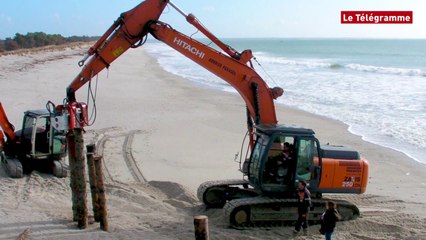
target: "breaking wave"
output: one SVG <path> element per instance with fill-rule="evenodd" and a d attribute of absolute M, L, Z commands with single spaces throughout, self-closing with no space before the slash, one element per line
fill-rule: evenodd
<path fill-rule="evenodd" d="M 346 64 L 345 67 L 352 70 L 367 72 L 396 75 L 411 76 L 417 76 L 426 77 L 426 72 L 421 70 L 422 69 L 409 69 L 403 68 L 383 67 L 376 66 L 357 64 Z"/>
<path fill-rule="evenodd" d="M 291 66 L 306 67 L 307 69 L 318 68 L 327 68 L 335 70 L 350 70 L 354 71 L 374 73 L 395 75 L 406 76 L 413 76 L 426 77 L 426 70 L 405 68 L 389 67 L 369 65 L 360 64 L 356 63 L 347 63 L 347 64 L 332 62 L 328 62 L 327 59 L 292 59 L 280 57 L 276 57 L 268 56 L 262 52 L 258 52 L 257 54 L 263 63 L 284 65 Z"/>

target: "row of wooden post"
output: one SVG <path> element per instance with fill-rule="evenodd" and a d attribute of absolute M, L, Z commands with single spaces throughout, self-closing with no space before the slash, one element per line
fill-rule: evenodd
<path fill-rule="evenodd" d="M 70 179 L 70 185 L 72 192 L 72 199 L 73 221 L 77 221 L 77 226 L 81 229 L 87 228 L 88 220 L 87 196 L 86 189 L 85 166 L 83 131 L 82 129 L 74 129 L 67 134 L 67 138 L 69 155 Z M 94 217 L 95 221 L 100 223 L 100 228 L 105 231 L 108 231 L 108 224 L 106 202 L 105 189 L 103 180 L 102 165 L 102 156 L 96 156 L 96 145 L 87 145 L 87 161 L 89 181 L 91 192 Z"/>
<path fill-rule="evenodd" d="M 83 129 L 74 129 L 67 134 L 69 156 L 70 178 L 70 184 L 72 191 L 72 199 L 73 221 L 76 221 L 79 228 L 82 229 L 86 228 L 88 223 L 88 215 L 85 172 Z M 89 181 L 91 192 L 94 217 L 95 221 L 100 223 L 100 228 L 105 231 L 108 231 L 108 224 L 106 202 L 105 189 L 103 180 L 102 165 L 102 156 L 96 156 L 96 147 L 93 143 L 92 145 L 87 145 L 87 161 Z M 195 240 L 209 240 L 208 219 L 206 216 L 201 215 L 194 217 L 194 222 Z"/>

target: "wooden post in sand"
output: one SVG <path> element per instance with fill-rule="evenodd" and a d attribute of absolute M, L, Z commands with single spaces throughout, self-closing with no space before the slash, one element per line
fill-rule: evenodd
<path fill-rule="evenodd" d="M 94 160 L 95 155 L 96 151 L 96 147 L 95 144 L 89 144 L 91 145 L 86 145 L 86 154 L 88 170 L 89 181 L 91 193 L 92 201 L 92 206 L 94 214 L 94 218 L 96 222 L 100 222 L 101 218 L 100 219 L 99 208 L 100 210 L 99 203 L 99 198 L 96 183 L 96 172 Z"/>
<path fill-rule="evenodd" d="M 100 223 L 100 228 L 105 231 L 108 231 L 108 220 L 107 216 L 106 199 L 105 189 L 104 185 L 102 167 L 102 156 L 96 156 L 94 157 L 94 161 L 96 176 L 96 186 L 98 198 L 98 203 L 99 207 L 98 211 Z"/>
<path fill-rule="evenodd" d="M 75 171 L 76 171 L 75 166 L 75 151 L 74 153 L 70 150 L 68 150 L 69 154 L 69 160 L 70 180 L 70 187 L 72 191 L 71 190 L 72 203 L 73 221 L 77 221 L 78 219 L 78 215 L 75 207 L 76 207 L 74 203 L 77 201 L 76 198 L 76 194 L 74 190 L 76 185 L 75 180 L 76 182 Z M 74 136 L 73 132 L 69 132 L 68 131 L 67 136 L 68 149 L 74 149 L 75 147 Z"/>
<path fill-rule="evenodd" d="M 77 222 L 78 228 L 83 229 L 87 227 L 87 218 L 88 212 L 86 202 L 87 195 L 86 192 L 85 171 L 84 150 L 84 142 L 83 138 L 82 129 L 76 128 L 68 132 L 67 137 L 69 155 L 70 169 L 70 185 L 72 192 L 72 196 L 73 220 Z"/>
<path fill-rule="evenodd" d="M 89 178 L 90 185 L 91 191 L 94 216 L 96 222 L 100 222 L 100 226 L 103 231 L 108 231 L 108 225 L 106 203 L 106 199 L 103 179 L 102 166 L 102 156 L 96 156 L 96 146 L 93 144 L 86 146 L 87 152 L 87 159 Z"/>
<path fill-rule="evenodd" d="M 195 240 L 209 240 L 208 220 L 208 217 L 203 215 L 199 215 L 194 217 L 194 224 L 195 236 Z"/>

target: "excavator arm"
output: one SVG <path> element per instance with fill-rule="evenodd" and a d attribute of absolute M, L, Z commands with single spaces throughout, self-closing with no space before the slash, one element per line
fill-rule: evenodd
<path fill-rule="evenodd" d="M 88 126 L 87 104 L 76 101 L 75 93 L 78 90 L 104 69 L 109 67 L 111 63 L 131 47 L 135 47 L 141 44 L 148 32 L 146 27 L 148 22 L 158 19 L 166 6 L 169 0 L 147 0 L 142 2 L 134 8 L 121 14 L 117 20 L 113 24 L 89 50 L 78 64 L 82 68 L 81 72 L 77 75 L 67 88 L 66 94 L 66 100 L 63 105 L 56 105 L 48 101 L 48 110 L 53 114 L 52 123 L 55 128 L 59 130 L 66 130 Z"/>
<path fill-rule="evenodd" d="M 160 22 L 150 23 L 150 33 L 157 39 L 165 43 L 182 54 L 216 75 L 227 82 L 237 90 L 244 100 L 253 119 L 258 119 L 257 123 L 274 124 L 277 122 L 273 100 L 274 99 L 273 92 L 256 72 L 255 70 L 234 58 L 228 56 L 204 44 L 181 33 L 173 29 L 167 24 Z"/>
<path fill-rule="evenodd" d="M 158 20 L 160 16 L 167 4 L 169 0 L 146 0 L 134 8 L 126 12 L 122 13 L 118 19 L 114 23 L 105 33 L 89 50 L 84 57 L 79 63 L 80 66 L 84 66 L 80 73 L 71 83 L 67 89 L 67 95 L 68 101 L 75 101 L 75 92 L 88 82 L 102 70 L 109 67 L 111 63 L 129 49 L 142 40 L 147 33 L 147 23 L 153 20 Z M 89 59 L 86 65 L 84 65 L 87 59 Z"/>
<path fill-rule="evenodd" d="M 3 107 L 1 103 L 0 104 L 0 126 L 2 131 L 0 131 L 0 146 L 3 150 L 4 149 L 6 141 L 5 137 L 4 134 L 5 134 L 7 138 L 7 140 L 12 141 L 14 141 L 16 137 L 15 133 L 14 132 L 14 127 L 9 121 Z"/>
<path fill-rule="evenodd" d="M 169 0 L 146 0 L 131 10 L 123 13 L 97 42 L 89 50 L 85 56 L 78 64 L 84 68 L 68 87 L 66 103 L 55 108 L 57 115 L 63 115 L 68 121 L 66 129 L 80 128 L 87 125 L 87 106 L 83 103 L 76 102 L 75 92 L 105 68 L 108 68 L 110 64 L 128 49 L 138 44 L 150 32 L 156 39 L 160 40 L 227 82 L 236 89 L 246 103 L 248 111 L 248 128 L 250 133 L 251 143 L 253 143 L 253 124 L 273 124 L 277 123 L 274 104 L 273 100 L 282 95 L 283 91 L 280 87 L 269 88 L 265 82 L 257 73 L 252 66 L 251 61 L 252 55 L 250 50 L 246 50 L 240 53 L 231 47 L 223 43 L 202 25 L 193 14 L 186 15 Z M 158 21 L 161 14 L 168 3 L 184 16 L 188 22 L 195 27 L 219 47 L 224 53 L 218 51 L 173 29 L 168 24 Z"/>

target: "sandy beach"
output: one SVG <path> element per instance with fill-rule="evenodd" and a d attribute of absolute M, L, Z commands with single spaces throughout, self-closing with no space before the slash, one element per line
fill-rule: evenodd
<path fill-rule="evenodd" d="M 72 218 L 69 178 L 61 179 L 35 171 L 21 179 L 11 179 L 0 167 L 0 239 L 16 239 L 25 229 L 31 229 L 27 239 L 193 239 L 193 215 L 205 215 L 209 217 L 210 239 L 323 239 L 318 232 L 319 226 L 311 226 L 308 234 L 293 236 L 291 227 L 274 227 L 237 230 L 229 227 L 220 210 L 206 209 L 195 196 L 198 185 L 209 180 L 242 178 L 234 158 L 240 148 L 246 129 L 245 105 L 240 96 L 211 89 L 166 72 L 141 48 L 129 50 L 106 70 L 100 73 L 97 80 L 97 117 L 94 125 L 86 128 L 85 144 L 96 143 L 100 154 L 104 157 L 110 232 L 101 231 L 98 224 L 94 224 L 83 230 L 78 230 Z M 367 193 L 360 195 L 345 195 L 327 196 L 350 200 L 360 208 L 361 216 L 357 220 L 338 223 L 333 239 L 426 239 L 426 166 L 415 161 L 396 151 L 363 141 L 361 137 L 351 134 L 345 124 L 334 120 L 277 105 L 277 113 L 280 123 L 295 124 L 314 129 L 321 143 L 339 144 L 356 148 L 370 163 L 370 175 Z M 61 104 L 68 85 L 81 70 L 77 65 L 88 45 L 60 50 L 0 56 L 0 99 L 12 123 L 20 130 L 24 110 L 43 108 L 48 100 Z M 87 102 L 87 91 L 85 87 L 78 92 L 77 100 Z"/>

